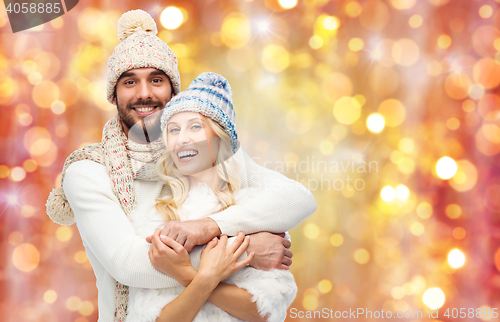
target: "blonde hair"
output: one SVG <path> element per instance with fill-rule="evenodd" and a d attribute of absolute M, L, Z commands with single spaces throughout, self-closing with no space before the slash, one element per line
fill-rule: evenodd
<path fill-rule="evenodd" d="M 218 153 L 215 159 L 215 166 L 218 179 L 214 193 L 218 200 L 220 207 L 220 211 L 224 210 L 231 206 L 236 204 L 234 196 L 234 193 L 240 189 L 241 181 L 239 174 L 239 169 L 234 159 L 229 157 L 233 156 L 231 141 L 228 135 L 221 125 L 209 118 L 202 115 L 202 119 L 210 126 L 220 139 Z M 188 178 L 180 173 L 173 161 L 170 151 L 166 151 L 160 158 L 157 164 L 157 171 L 161 180 L 165 182 L 169 195 L 163 198 L 156 199 L 155 208 L 164 216 L 166 221 L 175 220 L 180 220 L 178 210 L 186 200 L 190 188 Z M 163 136 L 166 143 L 167 141 L 168 131 L 165 129 Z"/>

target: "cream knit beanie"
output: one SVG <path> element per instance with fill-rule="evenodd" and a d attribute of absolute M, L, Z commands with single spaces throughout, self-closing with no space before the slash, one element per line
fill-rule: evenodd
<path fill-rule="evenodd" d="M 156 36 L 157 32 L 156 24 L 152 17 L 146 12 L 142 10 L 133 10 L 124 13 L 118 21 L 118 35 L 121 42 L 114 50 L 108 61 L 107 68 L 107 98 L 110 103 L 113 103 L 113 97 L 117 81 L 122 74 L 130 69 L 139 68 L 155 68 L 164 72 L 169 77 L 173 87 L 174 94 L 180 93 L 180 77 L 177 65 L 177 59 L 175 55 L 165 42 Z"/>

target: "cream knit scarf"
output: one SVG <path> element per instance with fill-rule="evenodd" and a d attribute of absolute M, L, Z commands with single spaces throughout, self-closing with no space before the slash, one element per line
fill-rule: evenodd
<path fill-rule="evenodd" d="M 134 179 L 151 180 L 156 180 L 156 174 L 154 163 L 160 156 L 164 147 L 161 139 L 146 145 L 142 145 L 128 140 L 123 131 L 119 116 L 117 115 L 106 123 L 103 132 L 103 138 L 101 143 L 91 144 L 75 151 L 66 159 L 61 176 L 61 187 L 53 189 L 48 198 L 46 205 L 47 214 L 54 222 L 63 225 L 70 225 L 75 223 L 74 214 L 65 196 L 62 188 L 66 170 L 72 163 L 82 160 L 90 160 L 105 166 L 113 184 L 113 191 L 120 203 L 125 214 L 129 216 L 136 204 L 135 194 L 133 182 Z M 116 282 L 115 294 L 116 298 L 115 305 L 115 315 L 114 322 L 125 322 L 127 312 L 129 287 Z"/>

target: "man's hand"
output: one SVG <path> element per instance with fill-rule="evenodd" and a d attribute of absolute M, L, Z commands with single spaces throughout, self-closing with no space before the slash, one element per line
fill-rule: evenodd
<path fill-rule="evenodd" d="M 289 249 L 291 245 L 291 242 L 283 238 L 286 234 L 274 234 L 266 232 L 262 232 L 250 235 L 250 243 L 247 249 L 247 253 L 254 252 L 254 257 L 249 265 L 257 269 L 264 270 L 279 269 L 288 270 L 292 263 L 291 259 L 293 255 Z"/>
<path fill-rule="evenodd" d="M 186 251 L 191 252 L 196 245 L 203 245 L 207 243 L 215 237 L 218 237 L 221 233 L 220 229 L 213 219 L 209 218 L 206 218 L 198 220 L 190 220 L 181 222 L 179 221 L 168 221 L 161 233 L 161 234 L 169 237 L 185 247 Z M 146 240 L 151 243 L 151 235 Z"/>

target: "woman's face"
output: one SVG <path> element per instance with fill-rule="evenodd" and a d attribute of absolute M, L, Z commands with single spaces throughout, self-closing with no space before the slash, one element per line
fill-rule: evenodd
<path fill-rule="evenodd" d="M 207 122 L 205 117 L 196 112 L 180 112 L 171 117 L 167 124 L 166 130 L 167 132 L 167 148 L 170 152 L 175 165 L 183 175 L 187 176 L 196 174 L 213 167 L 219 148 L 219 138 Z"/>

